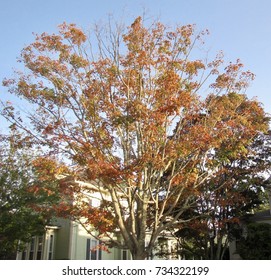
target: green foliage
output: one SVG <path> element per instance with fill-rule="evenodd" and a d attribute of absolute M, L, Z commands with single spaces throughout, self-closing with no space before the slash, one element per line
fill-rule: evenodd
<path fill-rule="evenodd" d="M 242 237 L 238 244 L 238 252 L 242 259 L 249 260 L 271 260 L 271 225 L 264 223 L 252 223 L 247 225 L 247 233 L 245 237 Z"/>
<path fill-rule="evenodd" d="M 38 183 L 36 174 L 31 165 L 31 159 L 33 155 L 30 155 L 29 150 L 21 149 L 17 146 L 19 138 L 13 134 L 10 139 L 1 138 L 0 155 L 1 162 L 0 165 L 0 259 L 11 259 L 15 258 L 16 252 L 19 249 L 35 235 L 41 235 L 44 231 L 44 227 L 50 216 L 50 212 L 37 212 L 37 205 L 49 206 L 52 203 L 56 201 L 57 196 L 49 196 L 44 192 L 33 192 L 33 185 Z M 41 188 L 45 188 L 45 182 L 44 184 Z"/>

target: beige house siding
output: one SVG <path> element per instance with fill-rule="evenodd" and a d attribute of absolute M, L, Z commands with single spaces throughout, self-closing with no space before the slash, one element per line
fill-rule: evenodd
<path fill-rule="evenodd" d="M 40 259 L 47 260 L 51 259 L 56 260 L 86 260 L 88 256 L 87 255 L 87 246 L 88 242 L 96 240 L 94 237 L 87 233 L 83 227 L 77 223 L 69 220 L 63 219 L 56 219 L 55 222 L 56 226 L 47 227 L 45 232 L 43 236 L 39 237 L 33 237 L 33 242 L 29 243 L 26 248 L 24 252 L 18 252 L 17 257 L 18 260 L 27 259 L 31 259 L 35 260 Z M 109 251 L 110 252 L 104 251 L 97 252 L 98 255 L 97 259 L 106 260 L 121 260 L 125 254 L 129 260 L 131 258 L 130 253 L 127 252 L 123 255 L 123 250 L 116 248 L 110 248 Z M 41 248 L 42 252 L 40 254 L 39 249 Z M 41 243 L 42 240 L 42 245 L 38 245 Z"/>
<path fill-rule="evenodd" d="M 71 237 L 71 233 L 69 229 L 70 229 L 71 225 L 71 221 L 63 219 L 58 219 L 56 223 L 59 227 L 59 229 L 56 233 L 56 240 L 54 249 L 55 251 L 55 259 L 61 260 L 70 259 L 70 247 L 69 245 Z"/>
<path fill-rule="evenodd" d="M 43 242 L 42 247 L 42 255 L 40 258 L 45 260 L 49 259 L 62 260 L 68 259 L 69 260 L 84 260 L 91 258 L 97 257 L 97 259 L 108 260 L 121 260 L 124 258 L 131 259 L 131 254 L 126 250 L 115 248 L 110 248 L 108 252 L 104 250 L 96 254 L 92 249 L 92 254 L 89 254 L 88 247 L 91 249 L 96 239 L 85 230 L 79 223 L 62 218 L 58 218 L 52 221 L 53 226 L 47 227 L 44 235 L 42 238 Z M 110 198 L 107 193 L 103 188 L 95 186 L 96 184 L 73 180 L 73 178 L 63 177 L 63 179 L 67 183 L 76 184 L 80 187 L 81 186 L 87 187 L 89 191 L 84 197 L 80 197 L 84 202 L 89 204 L 94 207 L 99 207 L 100 203 L 103 199 L 110 201 Z M 30 259 L 29 256 L 33 256 L 33 259 L 38 259 L 38 248 L 40 247 L 37 243 L 37 239 L 35 239 L 34 245 L 29 244 L 24 252 L 17 253 L 17 259 Z M 169 236 L 168 246 L 171 247 L 172 240 Z M 74 203 L 80 203 L 75 196 Z M 30 249 L 35 247 L 35 251 Z M 124 206 L 127 202 L 123 201 Z M 42 240 L 40 236 L 38 240 Z M 92 233 L 95 237 L 95 232 Z M 116 238 L 120 238 L 118 235 Z"/>

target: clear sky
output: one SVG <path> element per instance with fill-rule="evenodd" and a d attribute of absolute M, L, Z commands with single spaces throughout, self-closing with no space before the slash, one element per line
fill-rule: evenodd
<path fill-rule="evenodd" d="M 0 13 L 0 79 L 2 84 L 3 77 L 12 77 L 12 69 L 17 67 L 16 60 L 22 48 L 33 41 L 34 37 L 31 33 L 55 32 L 58 25 L 65 21 L 69 23 L 74 23 L 86 29 L 94 23 L 107 18 L 108 14 L 113 14 L 115 18 L 123 17 L 128 24 L 145 10 L 150 17 L 158 18 L 163 22 L 170 25 L 192 23 L 197 25 L 198 29 L 209 29 L 210 33 L 206 43 L 214 52 L 223 50 L 227 61 L 235 61 L 238 57 L 245 64 L 245 68 L 256 74 L 256 79 L 247 92 L 249 97 L 257 97 L 259 101 L 263 103 L 266 111 L 271 113 L 270 99 L 271 83 L 271 0 L 265 0 L 143 0 L 139 1 L 133 0 L 38 0 L 1 0 Z M 0 98 L 7 94 L 7 89 L 0 86 Z"/>

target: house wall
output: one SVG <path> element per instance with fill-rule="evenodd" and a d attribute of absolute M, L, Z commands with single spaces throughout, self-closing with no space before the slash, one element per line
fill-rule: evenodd
<path fill-rule="evenodd" d="M 241 258 L 238 252 L 237 251 L 237 247 L 236 240 L 231 240 L 233 241 L 229 242 L 229 248 L 230 260 L 241 260 Z"/>
<path fill-rule="evenodd" d="M 53 259 L 60 260 L 70 259 L 70 244 L 71 232 L 72 222 L 66 219 L 57 219 L 56 223 L 59 227 L 59 229 L 56 233 L 55 244 L 54 250 L 55 254 L 54 253 L 55 258 Z"/>
<path fill-rule="evenodd" d="M 95 240 L 95 238 L 86 232 L 86 230 L 80 225 L 78 223 L 63 219 L 57 219 L 56 222 L 59 228 L 56 233 L 55 244 L 55 253 L 54 255 L 56 260 L 66 259 L 75 260 L 87 260 L 87 245 L 88 239 Z M 101 251 L 101 260 L 117 260 L 122 259 L 122 250 L 115 248 L 109 248 L 108 250 L 109 252 L 105 251 Z"/>
<path fill-rule="evenodd" d="M 43 242 L 43 255 L 42 259 L 48 259 L 63 260 L 67 259 L 72 260 L 82 260 L 91 259 L 95 254 L 89 254 L 90 244 L 94 244 L 96 239 L 91 235 L 78 223 L 65 219 L 58 218 L 53 221 L 54 226 L 47 229 L 44 235 Z M 94 185 L 78 181 L 79 186 L 83 185 L 88 187 L 91 190 L 84 198 L 80 197 L 75 197 L 74 203 L 79 203 L 82 198 L 84 203 L 89 203 L 90 206 L 95 207 L 99 207 L 101 200 L 104 199 L 110 201 L 110 197 L 105 193 L 101 194 Z M 126 250 L 115 248 L 110 248 L 108 252 L 104 250 L 100 252 L 98 252 L 97 259 L 108 260 L 121 260 L 124 258 L 131 259 L 131 254 Z M 21 255 L 20 255 L 17 259 L 22 259 Z M 123 200 L 123 204 L 128 203 Z"/>
<path fill-rule="evenodd" d="M 82 226 L 76 223 L 73 223 L 72 246 L 71 259 L 76 260 L 86 260 L 87 258 L 87 251 L 86 253 L 87 247 L 87 239 L 94 240 L 96 239 L 89 234 L 88 234 Z M 101 251 L 101 259 L 104 260 L 113 260 L 120 259 L 120 250 L 115 248 L 109 248 L 109 253 L 105 251 Z"/>

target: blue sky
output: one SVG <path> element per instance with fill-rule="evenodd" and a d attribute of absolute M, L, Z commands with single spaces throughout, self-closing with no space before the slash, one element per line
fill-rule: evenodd
<path fill-rule="evenodd" d="M 63 22 L 74 23 L 86 29 L 96 22 L 107 18 L 107 14 L 112 14 L 117 18 L 122 16 L 129 25 L 135 17 L 142 14 L 143 9 L 147 10 L 147 15 L 154 18 L 159 17 L 161 21 L 169 25 L 194 23 L 199 30 L 207 28 L 210 32 L 205 44 L 214 52 L 223 50 L 227 61 L 235 61 L 238 57 L 245 64 L 245 68 L 256 74 L 256 79 L 247 92 L 249 97 L 257 97 L 263 104 L 267 112 L 271 113 L 270 99 L 271 85 L 271 0 L 150 0 L 142 1 L 114 0 L 46 0 L 42 1 L 34 0 L 2 0 L 0 11 L 0 27 L 1 33 L 0 48 L 0 81 L 5 77 L 12 77 L 12 69 L 17 67 L 16 60 L 22 48 L 34 40 L 32 33 L 55 32 L 59 24 Z M 0 99 L 7 94 L 7 89 L 0 86 Z"/>

